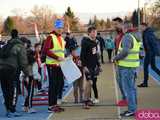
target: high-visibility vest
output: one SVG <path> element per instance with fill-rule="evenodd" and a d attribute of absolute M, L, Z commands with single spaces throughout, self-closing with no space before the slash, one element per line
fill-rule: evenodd
<path fill-rule="evenodd" d="M 64 58 L 65 56 L 65 42 L 63 38 L 61 36 L 62 44 L 61 46 L 59 42 L 59 41 L 56 35 L 52 34 L 49 35 L 52 36 L 52 42 L 54 46 L 54 47 L 50 49 L 48 49 L 56 55 L 56 56 Z M 52 65 L 53 64 L 59 65 L 61 63 L 55 59 L 48 56 L 46 56 L 46 60 L 45 63 L 48 64 Z"/>
<path fill-rule="evenodd" d="M 124 67 L 131 67 L 135 68 L 140 66 L 140 62 L 139 55 L 140 50 L 141 42 L 137 42 L 136 38 L 131 34 L 128 34 L 132 37 L 133 41 L 133 48 L 129 50 L 129 52 L 127 56 L 123 59 L 118 61 L 118 65 Z M 122 45 L 122 40 L 119 46 L 118 53 L 120 53 L 123 49 L 121 43 Z"/>

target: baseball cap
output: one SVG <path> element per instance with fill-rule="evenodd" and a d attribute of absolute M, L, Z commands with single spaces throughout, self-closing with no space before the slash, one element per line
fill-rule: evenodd
<path fill-rule="evenodd" d="M 58 29 L 63 28 L 64 27 L 64 23 L 63 20 L 59 19 L 58 19 L 54 21 L 54 27 Z"/>

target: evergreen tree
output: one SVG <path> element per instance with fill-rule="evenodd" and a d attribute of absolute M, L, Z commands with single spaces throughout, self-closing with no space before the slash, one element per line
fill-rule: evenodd
<path fill-rule="evenodd" d="M 135 9 L 132 15 L 132 18 L 131 18 L 133 26 L 136 27 L 138 26 L 138 13 Z"/>
<path fill-rule="evenodd" d="M 12 18 L 8 16 L 4 23 L 4 26 L 3 31 L 7 34 L 9 34 L 14 27 L 14 23 Z"/>
<path fill-rule="evenodd" d="M 66 22 L 65 25 L 70 28 L 67 29 L 70 29 L 72 31 L 78 31 L 79 29 L 79 20 L 76 16 L 75 18 L 74 12 L 70 9 L 72 8 L 68 7 L 66 13 L 65 11 L 64 17 L 66 21 L 64 22 Z"/>

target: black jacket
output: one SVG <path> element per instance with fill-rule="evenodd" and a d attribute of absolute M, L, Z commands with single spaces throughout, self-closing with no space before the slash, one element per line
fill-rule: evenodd
<path fill-rule="evenodd" d="M 81 53 L 80 57 L 82 62 L 82 65 L 87 67 L 88 68 L 95 68 L 96 66 L 100 66 L 98 58 L 97 47 L 97 43 L 93 41 L 88 37 L 84 37 L 82 40 L 81 47 L 82 47 L 81 49 Z"/>
<path fill-rule="evenodd" d="M 157 46 L 156 43 L 157 38 L 156 37 L 152 28 L 147 28 L 143 33 L 143 44 L 146 54 L 149 54 L 147 53 L 151 54 L 155 54 L 157 52 L 156 47 Z"/>
<path fill-rule="evenodd" d="M 105 47 L 105 43 L 104 40 L 101 36 L 97 36 L 96 38 L 99 42 L 100 44 L 100 48 L 101 52 Z"/>

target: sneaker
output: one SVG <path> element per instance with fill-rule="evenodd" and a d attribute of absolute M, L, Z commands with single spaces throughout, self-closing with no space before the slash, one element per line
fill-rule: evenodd
<path fill-rule="evenodd" d="M 17 112 L 7 112 L 6 115 L 8 118 L 17 117 L 19 117 L 23 115 Z"/>
<path fill-rule="evenodd" d="M 96 105 L 92 102 L 94 101 L 88 100 L 87 103 L 89 106 L 93 106 Z"/>
<path fill-rule="evenodd" d="M 58 106 L 53 106 L 55 107 L 50 107 L 48 108 L 48 112 L 53 112 L 57 113 L 65 111 L 63 110 L 65 109 Z"/>
<path fill-rule="evenodd" d="M 25 107 L 25 106 L 22 108 L 24 112 L 28 112 L 29 111 L 29 107 Z"/>
<path fill-rule="evenodd" d="M 94 99 L 93 102 L 95 104 L 99 103 L 99 99 Z"/>
<path fill-rule="evenodd" d="M 84 105 L 83 108 L 86 109 L 90 109 L 90 107 L 88 103 L 88 101 L 84 101 Z"/>
<path fill-rule="evenodd" d="M 148 87 L 148 85 L 143 83 L 142 83 L 139 85 L 137 86 L 141 88 L 142 87 Z"/>
<path fill-rule="evenodd" d="M 125 111 L 125 112 L 120 114 L 121 117 L 130 117 L 135 115 L 135 113 L 133 112 Z"/>
<path fill-rule="evenodd" d="M 121 100 L 117 102 L 117 106 L 123 107 L 124 106 L 128 106 L 128 101 L 126 100 Z"/>
<path fill-rule="evenodd" d="M 28 113 L 32 114 L 33 113 L 37 113 L 37 111 L 35 109 L 31 108 L 28 110 Z"/>
<path fill-rule="evenodd" d="M 57 106 L 61 111 L 61 112 L 65 111 L 65 109 L 57 105 Z"/>

